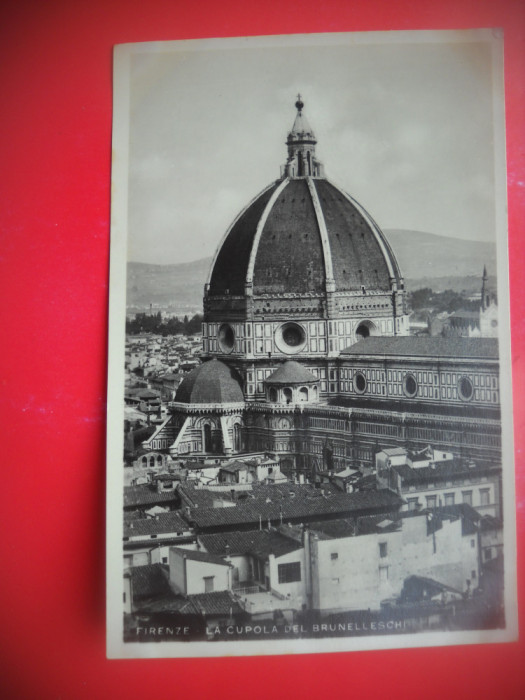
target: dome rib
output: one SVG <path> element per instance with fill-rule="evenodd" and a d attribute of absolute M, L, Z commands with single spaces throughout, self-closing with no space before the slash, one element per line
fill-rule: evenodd
<path fill-rule="evenodd" d="M 279 183 L 273 182 L 256 195 L 238 214 L 224 234 L 216 250 L 208 275 L 206 287 L 211 294 L 225 294 L 227 289 L 232 294 L 244 294 L 245 271 L 253 246 L 253 239 L 260 216 L 261 207 L 266 207 L 272 189 L 277 188 Z"/>
<path fill-rule="evenodd" d="M 274 205 L 278 198 L 289 182 L 289 178 L 285 178 L 273 193 L 264 210 L 262 215 L 259 220 L 253 241 L 247 270 L 245 283 L 248 285 L 253 285 L 253 281 L 255 262 L 260 240 L 267 220 L 269 215 L 272 210 Z"/>
<path fill-rule="evenodd" d="M 306 179 L 302 177 L 290 179 L 271 209 L 263 228 L 256 253 L 253 274 L 253 294 L 287 294 L 306 293 L 325 294 L 326 280 L 323 248 L 316 215 Z"/>
<path fill-rule="evenodd" d="M 325 277 L 326 291 L 335 291 L 335 286 L 331 248 L 330 244 L 324 216 L 320 202 L 317 193 L 311 177 L 307 177 L 306 180 L 317 220 L 323 253 L 325 269 Z"/>
<path fill-rule="evenodd" d="M 401 280 L 402 276 L 396 259 L 392 249 L 386 238 L 380 228 L 368 212 L 354 198 L 336 185 L 328 180 L 325 181 L 340 192 L 356 209 L 366 221 L 376 240 L 380 248 L 387 266 L 390 277 L 397 281 Z"/>

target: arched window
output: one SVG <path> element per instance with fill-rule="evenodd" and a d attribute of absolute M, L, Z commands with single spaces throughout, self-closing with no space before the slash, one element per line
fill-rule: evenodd
<path fill-rule="evenodd" d="M 204 429 L 204 451 L 207 452 L 212 452 L 212 437 L 211 428 L 210 424 L 205 424 Z"/>
<path fill-rule="evenodd" d="M 141 461 L 143 466 L 146 467 L 147 465 L 147 461 L 148 461 L 146 456 L 143 456 Z"/>
<path fill-rule="evenodd" d="M 292 401 L 292 390 L 289 388 L 284 388 L 283 392 L 284 398 L 286 404 L 290 404 Z"/>
<path fill-rule="evenodd" d="M 273 387 L 272 386 L 269 390 L 269 400 L 272 402 L 276 402 L 278 397 L 277 390 Z"/>
<path fill-rule="evenodd" d="M 299 390 L 299 401 L 303 402 L 307 402 L 308 400 L 308 389 L 305 387 L 301 387 Z"/>
<path fill-rule="evenodd" d="M 152 456 L 151 456 L 149 461 L 150 467 L 154 467 L 155 465 L 155 458 Z"/>
<path fill-rule="evenodd" d="M 235 452 L 239 452 L 242 450 L 241 429 L 241 425 L 237 423 L 237 424 L 234 425 L 234 448 Z"/>
<path fill-rule="evenodd" d="M 158 465 L 162 465 L 163 459 L 162 461 L 162 457 L 163 456 L 159 455 L 157 457 L 157 463 Z"/>

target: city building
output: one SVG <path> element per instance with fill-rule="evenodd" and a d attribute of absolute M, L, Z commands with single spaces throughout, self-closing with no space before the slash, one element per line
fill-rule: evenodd
<path fill-rule="evenodd" d="M 297 116 L 287 139 L 288 157 L 280 178 L 267 187 L 244 208 L 227 231 L 214 258 L 204 293 L 203 362 L 180 383 L 168 416 L 144 444 L 144 448 L 168 450 L 175 459 L 188 454 L 227 460 L 251 451 L 268 451 L 280 459 L 281 469 L 290 479 L 301 475 L 313 481 L 319 472 L 374 468 L 375 454 L 385 447 L 417 451 L 429 446 L 469 459 L 501 464 L 498 338 L 411 337 L 409 331 L 403 278 L 393 251 L 381 230 L 359 203 L 327 179 L 315 153 L 316 138 L 305 117 L 302 99 L 296 100 Z M 489 294 L 481 301 L 488 308 Z"/>

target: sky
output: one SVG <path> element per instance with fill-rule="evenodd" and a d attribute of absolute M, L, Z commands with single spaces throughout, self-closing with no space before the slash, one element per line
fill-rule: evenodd
<path fill-rule="evenodd" d="M 357 199 L 383 229 L 398 228 L 484 241 L 495 240 L 496 218 L 493 85 L 492 42 L 479 35 L 441 33 L 428 41 L 424 33 L 368 35 L 327 35 L 270 39 L 223 40 L 133 45 L 129 67 L 130 103 L 129 120 L 128 260 L 152 263 L 182 263 L 213 255 L 224 233 L 241 209 L 271 182 L 280 177 L 280 167 L 286 160 L 285 139 L 294 121 L 296 95 L 300 92 L 305 105 L 303 112 L 317 136 L 317 157 L 324 164 L 326 177 Z"/>

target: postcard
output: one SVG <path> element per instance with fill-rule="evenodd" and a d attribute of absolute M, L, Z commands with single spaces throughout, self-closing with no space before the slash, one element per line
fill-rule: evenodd
<path fill-rule="evenodd" d="M 513 444 L 511 396 L 502 31 L 497 29 L 302 35 L 128 44 L 115 48 L 108 391 L 107 489 L 107 593 L 108 657 L 116 658 L 285 654 L 512 641 L 517 637 Z"/>

